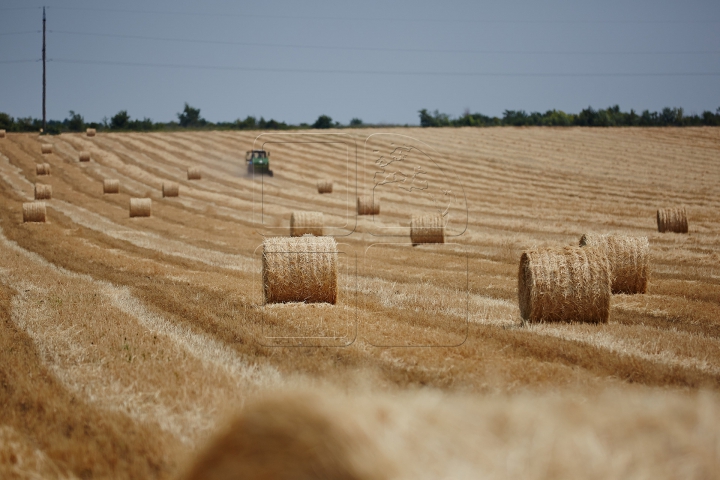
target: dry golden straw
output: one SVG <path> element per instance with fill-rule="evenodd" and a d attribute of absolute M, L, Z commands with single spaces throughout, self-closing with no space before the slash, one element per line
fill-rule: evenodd
<path fill-rule="evenodd" d="M 79 161 L 82 162 L 89 162 L 90 160 L 90 153 L 85 151 L 83 151 L 79 153 Z"/>
<path fill-rule="evenodd" d="M 323 302 L 335 304 L 337 299 L 337 245 L 333 237 L 322 237 L 307 236 L 303 237 L 267 237 L 263 243 L 262 269 L 263 287 L 265 303 L 274 303 L 297 302 L 316 303 Z"/>
<path fill-rule="evenodd" d="M 188 167 L 187 172 L 187 179 L 190 180 L 200 180 L 202 177 L 201 171 L 199 167 Z"/>
<path fill-rule="evenodd" d="M 327 193 L 332 193 L 333 189 L 333 184 L 332 180 L 322 180 L 317 182 L 317 185 L 318 193 L 322 194 Z"/>
<path fill-rule="evenodd" d="M 86 131 L 86 135 L 89 137 L 94 137 L 96 134 L 96 129 L 92 128 L 87 128 Z"/>
<path fill-rule="evenodd" d="M 36 167 L 36 174 L 40 176 L 43 175 L 50 175 L 50 164 L 46 163 L 41 163 L 43 164 L 37 164 Z"/>
<path fill-rule="evenodd" d="M 34 196 L 35 200 L 39 200 L 50 199 L 52 198 L 52 186 L 44 184 L 35 184 L 34 192 Z"/>
<path fill-rule="evenodd" d="M 175 197 L 179 196 L 179 184 L 174 182 L 162 182 L 162 197 Z"/>
<path fill-rule="evenodd" d="M 650 249 L 647 237 L 637 237 L 618 235 L 605 235 L 588 233 L 582 236 L 580 242 L 580 247 L 587 246 L 596 247 L 604 250 L 609 260 L 611 271 L 611 290 L 613 294 L 646 294 L 650 273 Z"/>
<path fill-rule="evenodd" d="M 380 211 L 380 205 L 379 198 L 368 195 L 364 196 L 359 196 L 357 199 L 357 215 L 379 215 Z"/>
<path fill-rule="evenodd" d="M 290 237 L 299 237 L 308 234 L 316 236 L 323 236 L 323 214 L 320 212 L 292 212 L 290 220 Z"/>
<path fill-rule="evenodd" d="M 115 194 L 119 193 L 119 179 L 103 179 L 103 194 Z"/>
<path fill-rule="evenodd" d="M 46 143 L 41 145 L 41 150 L 42 154 L 52 154 L 53 152 L 53 146 L 50 144 L 46 144 Z"/>
<path fill-rule="evenodd" d="M 35 202 L 23 203 L 23 222 L 46 222 L 46 206 L 44 202 L 39 202 Z"/>
<path fill-rule="evenodd" d="M 611 292 L 611 274 L 610 263 L 604 250 L 594 247 L 566 247 L 526 251 L 521 255 L 518 278 L 518 292 L 521 318 L 531 322 L 583 322 L 606 323 L 609 315 Z"/>
<path fill-rule="evenodd" d="M 6 137 L 6 133 L 5 129 L 0 129 L 0 138 L 4 138 Z"/>
<path fill-rule="evenodd" d="M 657 219 L 658 231 L 661 233 L 669 232 L 680 233 L 688 233 L 688 223 L 685 207 L 680 207 L 678 208 L 671 208 L 659 209 L 657 212 Z"/>
<path fill-rule="evenodd" d="M 440 214 L 433 214 L 431 215 L 413 215 L 411 219 L 411 227 L 410 234 L 412 245 L 427 243 L 444 243 L 445 231 L 445 226 L 444 217 Z"/>
<path fill-rule="evenodd" d="M 130 217 L 147 217 L 151 216 L 151 210 L 152 202 L 150 198 L 130 198 Z"/>

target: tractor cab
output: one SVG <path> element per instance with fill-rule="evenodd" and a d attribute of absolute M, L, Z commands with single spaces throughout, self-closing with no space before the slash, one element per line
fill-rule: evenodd
<path fill-rule="evenodd" d="M 248 175 L 255 173 L 273 175 L 272 169 L 270 171 L 269 160 L 270 153 L 264 150 L 251 150 L 246 153 L 246 159 L 247 163 Z"/>

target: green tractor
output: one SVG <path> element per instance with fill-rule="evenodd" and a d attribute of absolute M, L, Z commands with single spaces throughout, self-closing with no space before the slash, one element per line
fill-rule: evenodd
<path fill-rule="evenodd" d="M 268 174 L 269 176 L 273 176 L 273 172 L 270 168 L 269 163 L 269 159 L 270 153 L 263 150 L 251 150 L 246 153 L 247 169 L 248 175 L 252 175 L 253 173 L 260 174 Z"/>

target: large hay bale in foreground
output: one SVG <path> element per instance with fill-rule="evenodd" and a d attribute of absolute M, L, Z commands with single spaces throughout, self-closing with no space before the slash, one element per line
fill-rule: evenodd
<path fill-rule="evenodd" d="M 37 184 L 36 182 L 34 190 L 34 196 L 35 200 L 39 200 L 50 199 L 52 198 L 52 186 L 44 184 Z"/>
<path fill-rule="evenodd" d="M 23 203 L 22 207 L 23 211 L 23 222 L 41 222 L 41 223 L 46 221 L 46 206 L 44 202 L 39 202 L 34 202 Z"/>
<path fill-rule="evenodd" d="M 270 237 L 265 239 L 263 243 L 262 269 L 263 289 L 265 303 L 276 303 L 295 302 L 318 303 L 324 302 L 332 304 L 336 303 L 338 291 L 337 284 L 337 246 L 333 237 Z"/>
<path fill-rule="evenodd" d="M 53 152 L 53 145 L 51 144 L 43 143 L 45 144 L 41 144 L 41 150 L 42 154 L 52 154 Z"/>
<path fill-rule="evenodd" d="M 594 247 L 565 247 L 539 250 L 530 250 L 522 253 L 520 261 L 518 280 L 518 293 L 521 316 L 524 320 L 532 322 L 581 322 L 606 323 L 609 315 L 611 292 L 611 274 L 610 263 L 604 250 Z"/>
<path fill-rule="evenodd" d="M 96 129 L 94 128 L 87 128 L 86 131 L 86 135 L 89 137 L 94 137 L 96 134 Z"/>
<path fill-rule="evenodd" d="M 43 163 L 41 164 L 37 164 L 36 167 L 36 175 L 40 176 L 45 175 L 50 175 L 50 164 L 48 163 Z"/>
<path fill-rule="evenodd" d="M 379 215 L 380 211 L 380 205 L 379 198 L 374 196 L 366 195 L 358 196 L 357 201 L 357 215 Z"/>
<path fill-rule="evenodd" d="M 103 194 L 115 194 L 119 193 L 119 179 L 103 179 Z"/>
<path fill-rule="evenodd" d="M 680 207 L 678 208 L 673 208 L 657 209 L 657 219 L 658 231 L 661 233 L 669 232 L 680 233 L 688 233 L 688 223 L 685 207 Z"/>
<path fill-rule="evenodd" d="M 411 241 L 413 245 L 428 243 L 444 243 L 445 235 L 445 218 L 440 214 L 434 214 L 430 215 L 412 215 L 411 220 L 411 228 L 410 233 Z"/>
<path fill-rule="evenodd" d="M 6 130 L 4 129 L 0 129 L 0 138 L 5 138 L 6 136 Z"/>
<path fill-rule="evenodd" d="M 323 236 L 323 214 L 320 212 L 292 212 L 290 220 L 290 237 L 299 237 L 308 234 L 316 236 Z"/>
<path fill-rule="evenodd" d="M 604 250 L 608 258 L 611 270 L 611 290 L 613 294 L 646 294 L 650 273 L 650 249 L 647 237 L 638 237 L 619 235 L 608 235 L 587 233 L 581 237 L 579 245 L 584 246 L 596 247 Z"/>
<path fill-rule="evenodd" d="M 190 180 L 201 180 L 202 176 L 200 168 L 198 167 L 192 166 L 194 167 L 188 167 L 187 172 L 187 179 Z"/>
<path fill-rule="evenodd" d="M 151 212 L 152 202 L 150 198 L 130 198 L 130 217 L 151 217 Z"/>
<path fill-rule="evenodd" d="M 333 189 L 333 184 L 332 180 L 321 180 L 317 182 L 317 185 L 318 193 L 322 194 L 327 193 L 332 193 Z"/>
<path fill-rule="evenodd" d="M 175 182 L 162 182 L 162 197 L 179 197 L 179 184 Z"/>
<path fill-rule="evenodd" d="M 79 153 L 79 161 L 82 162 L 89 162 L 91 157 L 90 158 L 90 153 L 86 151 L 82 151 L 80 152 Z"/>

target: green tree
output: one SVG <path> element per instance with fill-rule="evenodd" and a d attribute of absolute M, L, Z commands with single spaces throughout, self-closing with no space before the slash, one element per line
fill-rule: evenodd
<path fill-rule="evenodd" d="M 312 126 L 313 128 L 320 129 L 327 129 L 332 127 L 332 118 L 326 115 L 320 115 L 316 121 Z"/>
<path fill-rule="evenodd" d="M 130 122 L 130 117 L 126 110 L 120 110 L 116 115 L 111 118 L 110 125 L 112 129 L 128 129 Z"/>
<path fill-rule="evenodd" d="M 185 127 L 196 127 L 205 125 L 207 123 L 200 115 L 200 109 L 192 107 L 186 102 L 182 113 L 178 113 L 177 116 L 178 117 L 180 126 Z"/>
<path fill-rule="evenodd" d="M 350 126 L 359 126 L 363 125 L 363 121 L 361 119 L 357 118 L 352 118 L 350 122 Z"/>
<path fill-rule="evenodd" d="M 63 122 L 67 126 L 68 130 L 75 132 L 80 132 L 84 130 L 85 124 L 84 119 L 81 115 L 76 113 L 71 109 L 69 112 L 69 117 Z"/>

